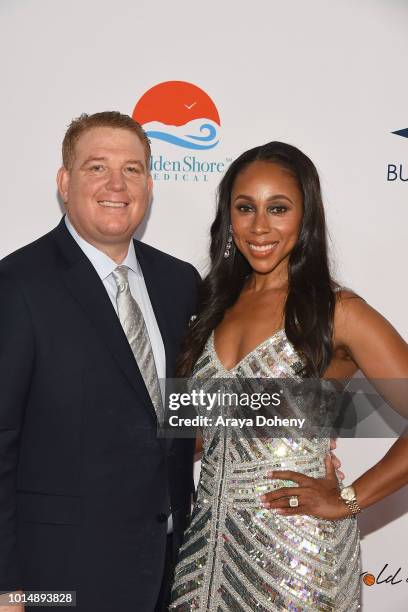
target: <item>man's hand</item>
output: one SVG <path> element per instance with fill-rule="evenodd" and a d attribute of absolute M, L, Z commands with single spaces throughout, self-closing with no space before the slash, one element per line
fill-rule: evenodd
<path fill-rule="evenodd" d="M 337 446 L 336 439 L 332 438 L 331 440 L 330 438 L 330 452 L 332 463 L 336 471 L 337 476 L 340 481 L 344 480 L 345 476 L 343 472 L 339 469 L 341 466 L 341 462 L 334 452 L 332 452 Z"/>
<path fill-rule="evenodd" d="M 22 594 L 22 591 L 16 591 L 18 592 L 6 593 L 0 594 L 0 612 L 24 612 L 25 608 L 23 604 L 14 604 L 10 605 L 12 601 L 12 596 L 15 595 Z"/>

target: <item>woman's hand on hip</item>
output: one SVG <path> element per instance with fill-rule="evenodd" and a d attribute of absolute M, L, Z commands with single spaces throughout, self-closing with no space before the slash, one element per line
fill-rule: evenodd
<path fill-rule="evenodd" d="M 275 480 L 291 480 L 299 485 L 292 487 L 281 487 L 261 496 L 262 505 L 268 509 L 273 510 L 282 515 L 308 515 L 329 520 L 343 519 L 351 514 L 349 509 L 341 498 L 335 470 L 329 453 L 325 458 L 326 472 L 325 478 L 314 478 L 292 470 L 282 470 L 270 472 L 268 476 Z M 293 507 L 289 506 L 289 499 L 292 495 L 298 499 L 298 506 Z"/>

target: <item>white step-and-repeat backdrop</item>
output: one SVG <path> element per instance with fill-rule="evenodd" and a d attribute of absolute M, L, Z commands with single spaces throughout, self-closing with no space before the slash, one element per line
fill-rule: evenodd
<path fill-rule="evenodd" d="M 316 163 L 322 178 L 336 277 L 361 295 L 388 318 L 406 339 L 408 335 L 406 282 L 408 209 L 408 81 L 406 75 L 408 51 L 408 3 L 403 0 L 297 0 L 207 1 L 199 4 L 184 0 L 161 2 L 143 0 L 1 0 L 1 160 L 1 256 L 45 233 L 59 221 L 61 214 L 54 178 L 60 161 L 60 143 L 69 120 L 83 112 L 114 110 L 132 114 L 156 135 L 152 137 L 155 196 L 150 214 L 140 233 L 144 241 L 195 264 L 202 272 L 206 269 L 209 226 L 213 216 L 215 188 L 229 162 L 245 149 L 274 139 L 298 145 Z M 408 493 L 403 491 L 361 514 L 363 570 L 371 575 L 363 586 L 363 609 L 368 612 L 408 610 L 408 559 L 406 551 Z M 338 449 L 349 481 L 379 459 L 393 441 L 389 439 L 363 440 L 340 440 Z"/>

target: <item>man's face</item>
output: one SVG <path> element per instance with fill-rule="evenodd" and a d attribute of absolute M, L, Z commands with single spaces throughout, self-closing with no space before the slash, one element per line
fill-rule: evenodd
<path fill-rule="evenodd" d="M 57 180 L 59 191 L 66 205 L 68 216 L 78 232 L 84 239 L 103 251 L 110 251 L 116 247 L 120 248 L 128 243 L 144 216 L 150 200 L 152 180 L 146 165 L 145 150 L 137 135 L 129 130 L 106 127 L 99 127 L 91 129 L 80 136 L 75 146 L 75 155 L 71 169 L 61 168 L 58 173 Z"/>

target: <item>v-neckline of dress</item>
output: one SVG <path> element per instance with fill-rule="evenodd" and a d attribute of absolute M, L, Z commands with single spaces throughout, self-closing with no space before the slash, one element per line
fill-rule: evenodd
<path fill-rule="evenodd" d="M 250 351 L 239 360 L 234 366 L 230 368 L 226 368 L 220 359 L 217 353 L 215 346 L 215 330 L 212 330 L 210 337 L 210 349 L 214 357 L 217 362 L 225 372 L 230 373 L 234 372 L 242 363 L 254 353 L 261 348 L 271 340 L 285 332 L 285 328 L 280 328 L 273 333 L 262 341 L 257 345 Z"/>

